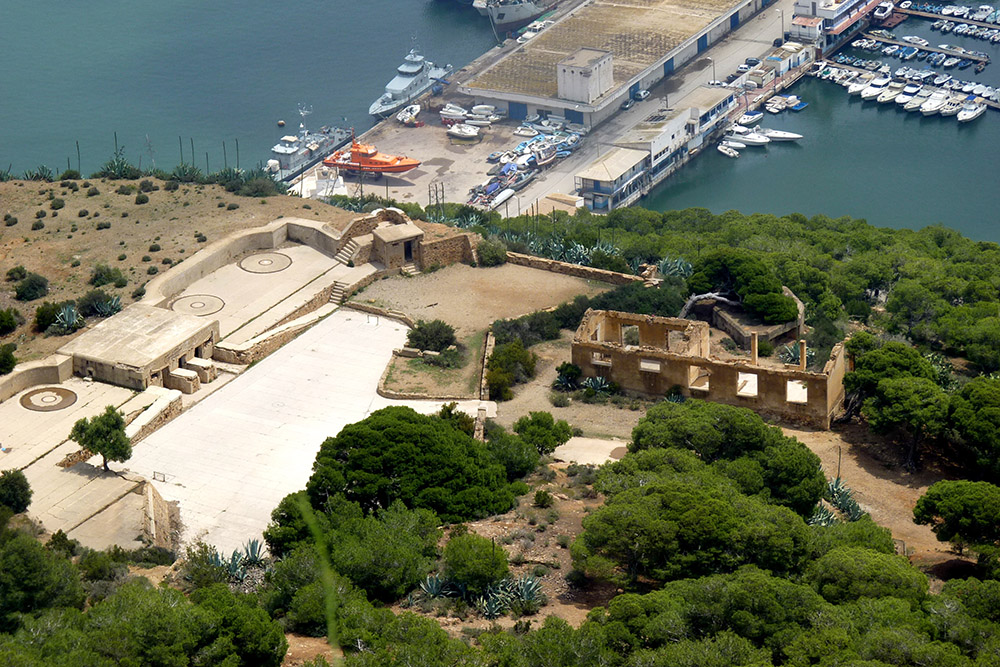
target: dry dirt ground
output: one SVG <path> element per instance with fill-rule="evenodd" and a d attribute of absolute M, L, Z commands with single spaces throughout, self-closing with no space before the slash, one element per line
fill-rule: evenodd
<path fill-rule="evenodd" d="M 479 398 L 481 378 L 481 364 L 485 339 L 485 329 L 466 337 L 459 337 L 459 341 L 464 349 L 464 364 L 457 368 L 444 368 L 431 365 L 418 358 L 393 357 L 389 364 L 389 368 L 383 385 L 388 389 L 403 392 L 429 394 L 445 397 Z"/>
<path fill-rule="evenodd" d="M 328 644 L 326 637 L 311 637 L 287 632 L 285 636 L 289 646 L 288 650 L 282 663 L 282 667 L 298 667 L 306 662 L 313 660 L 318 656 L 323 656 L 331 666 L 338 663 L 334 662 L 343 655 L 339 648 L 335 649 Z"/>
<path fill-rule="evenodd" d="M 135 204 L 136 194 L 116 194 L 121 185 L 137 186 L 138 181 L 76 180 L 77 191 L 57 183 L 21 181 L 0 182 L 0 217 L 11 215 L 18 223 L 0 225 L 0 310 L 14 306 L 27 321 L 13 333 L 0 338 L 0 343 L 17 342 L 17 358 L 24 361 L 45 357 L 69 341 L 67 337 L 46 337 L 32 330 L 35 308 L 43 302 L 76 299 L 92 288 L 87 284 L 95 264 L 102 263 L 121 270 L 129 280 L 123 289 L 108 284 L 101 289 L 121 297 L 123 304 L 132 303 L 132 292 L 151 278 L 154 266 L 158 273 L 169 268 L 165 261 L 179 262 L 205 245 L 196 239 L 196 232 L 204 235 L 209 243 L 237 230 L 259 226 L 282 216 L 312 218 L 342 226 L 358 215 L 319 202 L 281 195 L 262 199 L 236 196 L 218 186 L 183 184 L 175 191 L 164 191 L 162 181 L 150 179 L 161 189 L 148 193 L 148 204 Z M 49 295 L 33 302 L 19 302 L 14 299 L 14 283 L 3 282 L 8 270 L 20 265 L 49 279 Z M 56 211 L 51 208 L 50 194 L 64 201 L 64 207 Z M 90 197 L 86 192 L 94 186 L 100 193 Z M 110 228 L 97 230 L 98 223 L 110 223 Z M 37 220 L 44 224 L 42 229 L 31 230 Z M 46 212 L 44 218 L 35 218 L 38 211 Z M 155 242 L 161 249 L 149 249 Z"/>
<path fill-rule="evenodd" d="M 460 338 L 482 331 L 496 319 L 515 317 L 569 301 L 579 294 L 594 295 L 610 289 L 611 285 L 510 264 L 487 268 L 475 268 L 459 263 L 433 272 L 411 277 L 394 277 L 376 282 L 355 296 L 352 300 L 402 311 L 414 319 L 441 319 L 454 327 Z"/>

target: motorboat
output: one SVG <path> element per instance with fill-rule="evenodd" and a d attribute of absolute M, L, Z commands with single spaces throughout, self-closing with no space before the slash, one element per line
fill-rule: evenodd
<path fill-rule="evenodd" d="M 791 132 L 784 131 L 766 128 L 760 128 L 760 132 L 771 141 L 777 142 L 796 141 L 804 137 L 802 135 Z"/>
<path fill-rule="evenodd" d="M 900 39 L 919 46 L 927 46 L 930 44 L 927 40 L 917 36 L 904 36 Z"/>
<path fill-rule="evenodd" d="M 986 105 L 981 103 L 968 102 L 963 105 L 963 107 L 957 115 L 958 122 L 962 123 L 969 122 L 976 119 L 984 113 L 986 109 Z"/>
<path fill-rule="evenodd" d="M 742 149 L 746 148 L 746 144 L 735 140 L 722 140 L 721 145 L 727 146 L 734 149 Z"/>
<path fill-rule="evenodd" d="M 921 105 L 920 110 L 925 117 L 939 113 L 950 97 L 946 92 L 940 90 L 935 92 Z"/>
<path fill-rule="evenodd" d="M 884 90 L 886 86 L 890 83 L 890 79 L 888 77 L 880 76 L 870 82 L 868 86 L 860 92 L 863 100 L 872 100 L 877 98 Z"/>
<path fill-rule="evenodd" d="M 518 126 L 512 133 L 517 136 L 530 137 L 534 137 L 540 135 L 539 131 L 532 128 L 523 126 Z"/>
<path fill-rule="evenodd" d="M 950 68 L 954 67 L 960 63 L 962 59 L 955 57 L 949 57 L 943 62 L 942 66 L 946 68 Z"/>
<path fill-rule="evenodd" d="M 757 111 L 748 111 L 742 115 L 737 122 L 740 126 L 748 126 L 760 121 L 764 116 L 763 112 Z"/>
<path fill-rule="evenodd" d="M 922 88 L 919 92 L 914 95 L 913 99 L 906 103 L 903 107 L 905 111 L 914 111 L 918 110 L 922 107 L 923 103 L 927 101 L 932 94 L 932 90 L 928 88 Z"/>
<path fill-rule="evenodd" d="M 418 167 L 421 163 L 416 159 L 382 153 L 373 145 L 360 143 L 353 137 L 350 149 L 337 151 L 323 161 L 324 166 L 338 168 L 348 172 L 355 172 L 379 174 L 386 173 L 402 173 Z"/>
<path fill-rule="evenodd" d="M 895 103 L 901 106 L 906 104 L 908 102 L 921 90 L 921 85 L 914 83 L 908 83 L 895 99 Z"/>
<path fill-rule="evenodd" d="M 893 2 L 886 1 L 879 3 L 872 16 L 877 20 L 883 20 L 889 17 L 892 13 L 895 6 Z"/>
<path fill-rule="evenodd" d="M 962 109 L 966 98 L 959 96 L 951 96 L 939 112 L 943 116 L 953 116 L 958 114 Z"/>
<path fill-rule="evenodd" d="M 897 96 L 901 93 L 906 84 L 904 80 L 893 80 L 890 83 L 876 99 L 877 103 L 889 103 L 894 101 Z"/>
<path fill-rule="evenodd" d="M 461 139 L 473 139 L 479 137 L 480 128 L 466 123 L 458 123 L 448 128 L 447 133 L 450 136 Z"/>
<path fill-rule="evenodd" d="M 868 73 L 862 73 L 857 80 L 848 87 L 848 95 L 860 95 L 864 89 L 868 87 L 875 75 Z"/>
<path fill-rule="evenodd" d="M 758 131 L 755 130 L 739 137 L 739 141 L 749 147 L 754 146 L 763 146 L 770 143 L 771 139 Z"/>
<path fill-rule="evenodd" d="M 724 155 L 731 158 L 738 158 L 740 154 L 738 151 L 722 143 L 717 146 L 717 150 Z"/>
<path fill-rule="evenodd" d="M 399 112 L 396 116 L 397 121 L 403 124 L 412 124 L 416 119 L 421 110 L 421 106 L 418 104 L 413 104 L 407 106 Z"/>
<path fill-rule="evenodd" d="M 406 56 L 403 62 L 397 69 L 396 76 L 386 85 L 384 94 L 371 104 L 369 111 L 370 115 L 381 117 L 385 117 L 406 105 L 429 89 L 438 80 L 442 80 L 452 72 L 451 64 L 441 68 L 428 61 L 420 54 L 418 49 L 414 48 Z"/>
<path fill-rule="evenodd" d="M 736 135 L 745 135 L 751 132 L 752 130 L 740 124 L 734 124 L 731 129 Z"/>

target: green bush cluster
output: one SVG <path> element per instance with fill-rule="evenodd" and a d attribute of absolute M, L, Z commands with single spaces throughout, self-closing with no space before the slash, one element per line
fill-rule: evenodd
<path fill-rule="evenodd" d="M 478 244 L 476 248 L 479 266 L 486 267 L 491 267 L 504 264 L 507 260 L 507 247 L 500 241 L 492 239 L 485 239 Z"/>
<path fill-rule="evenodd" d="M 29 272 L 20 281 L 15 289 L 15 298 L 22 301 L 31 301 L 45 296 L 48 292 L 48 280 L 39 274 Z"/>
<path fill-rule="evenodd" d="M 16 349 L 16 345 L 13 343 L 8 343 L 6 344 L 0 344 L 0 375 L 4 375 L 10 373 L 15 368 L 17 361 L 14 353 Z"/>
<path fill-rule="evenodd" d="M 6 309 L 0 310 L 0 337 L 13 332 L 20 324 L 23 321 L 20 314 L 15 308 L 11 307 Z"/>
<path fill-rule="evenodd" d="M 456 343 L 455 329 L 440 319 L 430 321 L 418 320 L 414 327 L 407 333 L 407 346 L 422 350 L 430 350 L 440 352 Z"/>
<path fill-rule="evenodd" d="M 510 400 L 513 396 L 511 388 L 514 384 L 523 383 L 534 376 L 537 358 L 535 354 L 525 349 L 520 340 L 514 341 L 496 346 L 487 363 L 487 372 L 486 376 L 491 400 Z"/>
<path fill-rule="evenodd" d="M 104 285 L 111 284 L 118 288 L 126 287 L 128 280 L 119 268 L 113 268 L 105 264 L 97 264 L 94 269 L 89 280 L 89 284 L 95 287 L 100 287 Z M 121 255 L 119 259 L 125 258 Z"/>

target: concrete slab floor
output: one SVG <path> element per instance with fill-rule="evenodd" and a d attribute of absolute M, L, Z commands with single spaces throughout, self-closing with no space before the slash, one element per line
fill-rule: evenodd
<path fill-rule="evenodd" d="M 573 437 L 553 452 L 553 457 L 560 461 L 582 464 L 600 465 L 609 461 L 622 459 L 627 450 L 627 443 L 623 441 L 614 439 L 608 440 L 580 437 Z"/>
<path fill-rule="evenodd" d="M 193 283 L 173 300 L 172 307 L 176 310 L 182 308 L 182 304 L 195 305 L 203 303 L 196 298 L 201 296 L 214 297 L 211 307 L 205 309 L 203 316 L 219 319 L 221 337 L 226 337 L 267 311 L 335 267 L 340 266 L 339 262 L 308 246 L 294 245 L 270 251 L 260 251 L 276 257 L 268 258 L 275 270 L 280 268 L 278 262 L 283 255 L 291 260 L 285 268 L 271 272 L 255 272 L 246 270 L 237 262 L 224 266 L 205 277 Z M 252 266 L 252 260 L 249 266 L 256 271 L 265 271 L 265 267 Z M 202 315 L 196 311 L 189 308 L 181 311 Z M 244 263 L 251 258 L 243 258 Z"/>

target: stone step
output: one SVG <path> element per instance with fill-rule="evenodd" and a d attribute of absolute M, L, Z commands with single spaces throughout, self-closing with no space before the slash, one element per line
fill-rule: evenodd
<path fill-rule="evenodd" d="M 400 268 L 402 274 L 410 276 L 419 275 L 420 271 L 414 264 L 410 263 L 403 266 Z"/>
<path fill-rule="evenodd" d="M 329 302 L 339 305 L 343 303 L 345 297 L 347 285 L 338 281 L 339 282 L 335 282 L 330 295 Z"/>
<path fill-rule="evenodd" d="M 353 239 L 349 239 L 342 249 L 335 255 L 335 260 L 343 264 L 347 264 L 352 258 L 359 247 L 359 244 Z"/>

